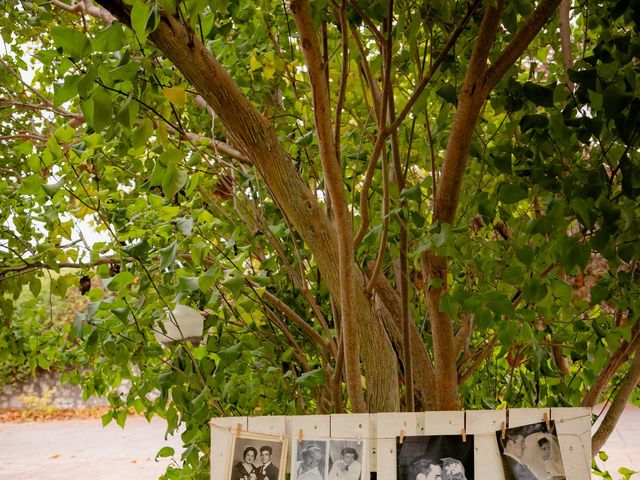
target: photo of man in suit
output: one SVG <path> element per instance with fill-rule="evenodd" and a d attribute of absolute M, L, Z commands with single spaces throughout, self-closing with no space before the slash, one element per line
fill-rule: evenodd
<path fill-rule="evenodd" d="M 278 480 L 279 470 L 272 462 L 271 464 L 272 448 L 269 446 L 262 446 L 259 451 L 260 453 L 260 457 L 261 465 L 257 467 L 257 480 Z"/>

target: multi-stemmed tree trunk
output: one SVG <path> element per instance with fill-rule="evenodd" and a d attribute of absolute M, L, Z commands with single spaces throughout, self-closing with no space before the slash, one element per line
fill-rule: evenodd
<path fill-rule="evenodd" d="M 347 387 L 354 412 L 365 411 L 366 405 L 360 381 L 360 357 L 367 380 L 370 411 L 391 411 L 399 409 L 398 362 L 388 334 L 364 291 L 364 283 L 355 276 L 351 223 L 332 133 L 328 90 L 322 70 L 322 57 L 308 1 L 300 0 L 291 4 L 305 54 L 313 92 L 316 126 L 325 178 L 334 207 L 333 219 L 329 218 L 300 177 L 269 124 L 240 91 L 229 75 L 184 23 L 174 16 L 162 12 L 158 27 L 149 36 L 161 52 L 167 56 L 222 120 L 233 143 L 258 169 L 276 202 L 310 248 L 333 296 L 340 303 L 343 326 L 341 334 Z M 488 69 L 488 59 L 499 24 L 504 2 L 485 8 L 484 16 L 464 81 L 446 153 L 433 217 L 435 222 L 454 224 L 464 167 L 475 124 L 488 94 L 513 62 L 519 57 L 559 4 L 559 0 L 544 0 L 534 11 L 494 64 Z M 428 289 L 427 297 L 432 321 L 435 365 L 434 386 L 423 385 L 436 395 L 436 406 L 441 409 L 458 409 L 459 405 L 453 321 L 439 309 L 441 292 L 447 288 L 447 260 L 426 252 L 422 261 L 425 279 L 441 281 L 441 286 Z M 100 4 L 119 20 L 130 25 L 131 8 L 122 1 L 99 0 Z M 421 396 L 430 397 L 426 391 Z"/>

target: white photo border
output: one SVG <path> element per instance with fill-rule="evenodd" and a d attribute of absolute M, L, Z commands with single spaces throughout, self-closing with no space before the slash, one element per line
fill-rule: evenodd
<path fill-rule="evenodd" d="M 225 480 L 232 480 L 234 461 L 238 439 L 255 440 L 259 444 L 255 447 L 258 451 L 264 443 L 272 443 L 281 445 L 281 452 L 278 459 L 278 478 L 272 480 L 285 480 L 288 440 L 286 436 L 282 435 L 264 434 L 260 433 L 232 430 L 233 434 L 232 447 L 229 452 L 228 464 L 225 477 Z"/>

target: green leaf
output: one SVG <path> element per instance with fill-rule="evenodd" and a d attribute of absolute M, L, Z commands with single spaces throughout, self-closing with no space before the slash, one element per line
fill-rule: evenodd
<path fill-rule="evenodd" d="M 41 290 L 41 283 L 40 279 L 36 278 L 35 278 L 29 283 L 29 287 L 30 291 L 34 297 L 38 297 L 39 294 Z"/>
<path fill-rule="evenodd" d="M 45 370 L 49 370 L 49 369 L 51 365 L 48 359 L 41 355 L 39 356 L 38 357 L 37 362 L 39 367 Z"/>
<path fill-rule="evenodd" d="M 503 183 L 499 188 L 498 193 L 498 198 L 502 203 L 507 204 L 511 204 L 516 203 L 528 197 L 528 192 L 523 188 L 519 185 L 507 183 Z"/>
<path fill-rule="evenodd" d="M 514 341 L 517 334 L 518 328 L 516 322 L 512 321 L 507 321 L 501 323 L 497 330 L 497 336 L 501 344 L 505 347 L 509 347 Z"/>
<path fill-rule="evenodd" d="M 436 94 L 442 98 L 447 102 L 453 105 L 457 105 L 457 92 L 455 86 L 451 84 L 446 84 L 438 90 L 436 90 Z"/>
<path fill-rule="evenodd" d="M 55 27 L 51 29 L 51 34 L 55 46 L 59 48 L 74 61 L 79 61 L 91 52 L 91 44 L 88 38 L 80 31 L 72 28 Z"/>
<path fill-rule="evenodd" d="M 296 383 L 302 387 L 313 388 L 324 384 L 324 374 L 322 369 L 316 369 L 304 373 L 296 379 Z"/>
<path fill-rule="evenodd" d="M 613 118 L 623 111 L 629 104 L 632 96 L 621 91 L 617 86 L 611 85 L 604 90 L 603 95 L 603 105 L 605 113 L 608 118 Z"/>
<path fill-rule="evenodd" d="M 516 250 L 516 258 L 525 265 L 528 266 L 533 262 L 534 256 L 534 250 L 529 245 L 525 245 Z"/>
<path fill-rule="evenodd" d="M 217 354 L 221 360 L 228 364 L 231 363 L 241 356 L 243 348 L 242 343 L 237 343 L 225 349 L 217 351 Z"/>
<path fill-rule="evenodd" d="M 106 413 L 101 417 L 102 426 L 104 427 L 108 425 L 112 420 L 113 419 L 113 415 L 111 411 L 110 411 Z"/>
<path fill-rule="evenodd" d="M 422 194 L 421 193 L 421 188 L 419 183 L 417 183 L 412 186 L 403 189 L 400 195 L 402 199 L 415 201 L 416 203 L 420 203 Z"/>
<path fill-rule="evenodd" d="M 108 288 L 113 291 L 117 290 L 121 290 L 123 288 L 128 286 L 132 283 L 134 278 L 133 274 L 127 271 L 123 271 L 115 275 L 108 284 Z"/>
<path fill-rule="evenodd" d="M 245 279 L 243 275 L 237 272 L 233 277 L 223 283 L 224 286 L 231 291 L 234 296 L 237 297 L 239 296 L 241 290 L 245 283 Z"/>
<path fill-rule="evenodd" d="M 194 358 L 199 361 L 206 357 L 208 353 L 206 346 L 201 345 L 193 349 L 192 350 L 191 352 Z"/>
<path fill-rule="evenodd" d="M 177 167 L 176 163 L 170 163 L 167 167 L 162 182 L 162 188 L 164 193 L 167 198 L 172 198 L 178 191 L 184 187 L 188 179 L 186 171 Z"/>
<path fill-rule="evenodd" d="M 125 36 L 122 27 L 119 23 L 113 23 L 112 25 L 96 33 L 95 37 L 92 43 L 92 48 L 94 52 L 114 52 L 119 51 L 122 49 Z"/>
<path fill-rule="evenodd" d="M 524 297 L 528 302 L 532 303 L 536 303 L 540 301 L 547 295 L 548 289 L 547 285 L 543 283 L 537 278 L 532 278 L 524 282 L 523 289 L 523 293 Z"/>
<path fill-rule="evenodd" d="M 475 312 L 475 320 L 478 326 L 482 329 L 486 329 L 490 327 L 492 322 L 494 318 L 493 314 L 488 308 L 482 308 Z"/>
<path fill-rule="evenodd" d="M 141 0 L 136 0 L 132 8 L 130 17 L 132 27 L 141 44 L 145 45 L 149 34 L 155 30 L 159 24 L 160 16 L 155 5 L 156 4 L 148 4 Z"/>
<path fill-rule="evenodd" d="M 570 204 L 580 220 L 586 227 L 591 228 L 593 227 L 595 219 L 593 215 L 592 216 L 592 211 L 587 202 L 584 198 L 579 197 L 575 197 L 571 199 Z"/>
<path fill-rule="evenodd" d="M 611 296 L 611 280 L 605 277 L 601 279 L 597 284 L 592 287 L 590 291 L 591 295 L 591 304 L 595 305 L 607 299 Z"/>
<path fill-rule="evenodd" d="M 549 121 L 546 115 L 540 114 L 524 115 L 520 122 L 520 126 L 523 133 L 527 132 L 528 130 L 535 129 L 544 129 L 548 127 Z"/>
<path fill-rule="evenodd" d="M 69 75 L 64 78 L 64 81 L 61 86 L 60 83 L 54 84 L 54 105 L 59 106 L 74 97 L 78 95 L 78 86 L 82 77 L 78 75 Z"/>
<path fill-rule="evenodd" d="M 57 182 L 52 184 L 42 185 L 42 188 L 49 197 L 53 197 L 64 185 L 65 184 L 64 179 L 61 179 L 61 180 Z"/>
<path fill-rule="evenodd" d="M 94 92 L 92 97 L 94 106 L 93 111 L 93 115 L 90 123 L 96 132 L 104 130 L 112 121 L 113 108 L 113 104 L 109 95 L 104 89 L 100 88 Z"/>
<path fill-rule="evenodd" d="M 523 86 L 523 92 L 526 98 L 534 103 L 539 106 L 550 107 L 554 106 L 553 98 L 554 88 L 547 87 L 531 82 L 526 82 Z"/>
<path fill-rule="evenodd" d="M 183 235 L 188 236 L 192 235 L 193 223 L 194 225 L 193 218 L 190 216 L 186 217 L 182 217 L 176 220 L 176 225 L 178 229 Z"/>
<path fill-rule="evenodd" d="M 165 269 L 172 265 L 177 257 L 178 251 L 178 244 L 176 240 L 165 248 L 160 249 L 160 269 Z"/>
<path fill-rule="evenodd" d="M 195 291 L 199 289 L 199 277 L 190 277 L 185 276 L 179 277 L 178 284 L 178 290 L 182 292 L 191 292 Z"/>

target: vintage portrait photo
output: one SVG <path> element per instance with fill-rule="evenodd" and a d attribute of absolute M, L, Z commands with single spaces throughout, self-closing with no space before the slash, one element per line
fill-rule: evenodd
<path fill-rule="evenodd" d="M 315 440 L 311 439 L 300 442 L 294 442 L 292 454 L 291 480 L 324 480 L 327 478 L 328 466 L 328 442 L 325 440 Z"/>
<path fill-rule="evenodd" d="M 365 441 L 360 441 L 356 439 L 350 440 L 337 440 L 333 439 L 329 441 L 328 464 L 328 480 L 369 480 L 367 457 L 368 450 Z"/>
<path fill-rule="evenodd" d="M 247 433 L 242 433 L 235 438 L 228 480 L 284 480 L 285 476 L 286 446 L 286 439 L 264 435 L 254 435 Z"/>
<path fill-rule="evenodd" d="M 472 480 L 474 476 L 474 444 L 472 435 L 466 435 L 466 442 L 461 435 L 441 435 L 437 436 L 414 436 L 404 437 L 401 444 L 400 437 L 396 437 L 397 455 L 397 480 Z"/>
<path fill-rule="evenodd" d="M 498 443 L 502 454 L 503 465 L 506 479 L 525 480 L 565 480 L 565 474 L 562 459 L 554 422 L 551 420 L 549 430 L 545 422 L 536 423 L 507 429 L 504 440 L 501 432 L 497 432 Z"/>

